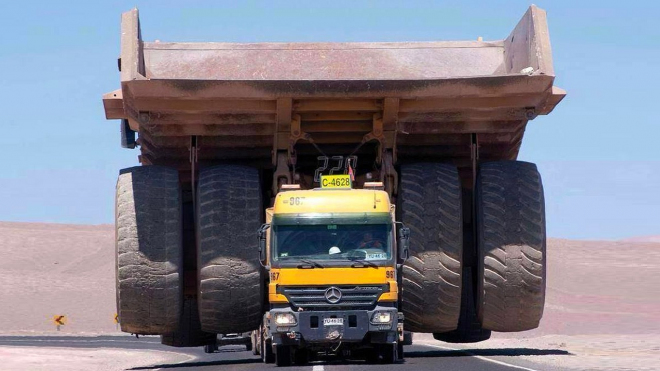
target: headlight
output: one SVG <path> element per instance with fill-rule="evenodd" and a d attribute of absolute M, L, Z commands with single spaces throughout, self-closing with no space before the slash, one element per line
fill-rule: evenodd
<path fill-rule="evenodd" d="M 372 323 L 377 324 L 382 324 L 391 323 L 392 320 L 390 312 L 386 312 L 378 311 L 373 314 L 372 319 Z"/>
<path fill-rule="evenodd" d="M 294 325 L 297 323 L 296 319 L 294 315 L 290 313 L 276 313 L 275 316 L 275 321 L 277 325 L 284 325 L 282 326 L 290 325 Z"/>

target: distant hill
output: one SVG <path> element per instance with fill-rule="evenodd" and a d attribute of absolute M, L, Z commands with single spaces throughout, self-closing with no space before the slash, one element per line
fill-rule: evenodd
<path fill-rule="evenodd" d="M 660 235 L 652 235 L 648 236 L 643 236 L 628 238 L 622 240 L 620 241 L 629 242 L 643 242 L 641 243 L 647 242 L 656 243 L 660 243 Z"/>

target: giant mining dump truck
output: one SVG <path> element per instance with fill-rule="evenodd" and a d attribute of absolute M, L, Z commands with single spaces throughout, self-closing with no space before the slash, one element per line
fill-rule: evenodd
<path fill-rule="evenodd" d="M 187 43 L 142 41 L 137 9 L 122 14 L 120 70 L 121 87 L 103 96 L 106 118 L 120 120 L 122 147 L 139 150 L 139 166 L 120 170 L 116 198 L 117 306 L 122 332 L 161 335 L 163 344 L 186 347 L 214 344 L 218 334 L 251 333 L 261 341 L 252 348 L 267 361 L 276 353 L 282 365 L 297 359 L 301 349 L 323 352 L 325 345 L 350 338 L 361 347 L 380 342 L 378 358 L 396 359 L 395 347 L 403 342 L 402 330 L 431 333 L 441 342 L 474 342 L 488 339 L 491 331 L 512 332 L 536 329 L 543 314 L 546 270 L 546 236 L 543 186 L 535 164 L 516 161 L 527 123 L 539 115 L 549 114 L 566 93 L 555 86 L 546 13 L 532 5 L 508 37 L 498 40 L 373 43 Z M 359 246 L 363 226 L 372 226 L 383 238 L 377 245 Z"/>

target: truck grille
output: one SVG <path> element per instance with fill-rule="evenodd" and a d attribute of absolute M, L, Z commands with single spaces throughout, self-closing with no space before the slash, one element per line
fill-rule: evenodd
<path fill-rule="evenodd" d="M 305 309 L 327 310 L 337 308 L 353 308 L 368 309 L 374 307 L 381 294 L 389 290 L 389 285 L 367 285 L 363 286 L 349 285 L 336 285 L 332 286 L 284 286 L 278 287 L 278 292 L 284 295 L 293 306 Z M 332 288 L 337 288 L 341 293 L 341 298 L 336 302 L 331 302 L 326 299 L 326 291 Z"/>

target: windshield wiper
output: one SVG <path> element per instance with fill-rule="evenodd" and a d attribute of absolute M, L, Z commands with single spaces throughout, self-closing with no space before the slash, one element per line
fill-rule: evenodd
<path fill-rule="evenodd" d="M 348 259 L 350 260 L 354 263 L 350 266 L 354 268 L 368 267 L 372 267 L 376 268 L 379 266 L 374 263 L 373 262 L 360 259 Z M 362 265 L 358 265 L 358 263 L 360 264 Z"/>
<path fill-rule="evenodd" d="M 310 268 L 325 268 L 323 265 L 313 260 L 309 259 L 297 259 L 304 263 L 308 264 Z M 301 264 L 296 267 L 300 268 L 305 268 L 306 266 L 302 264 Z"/>

